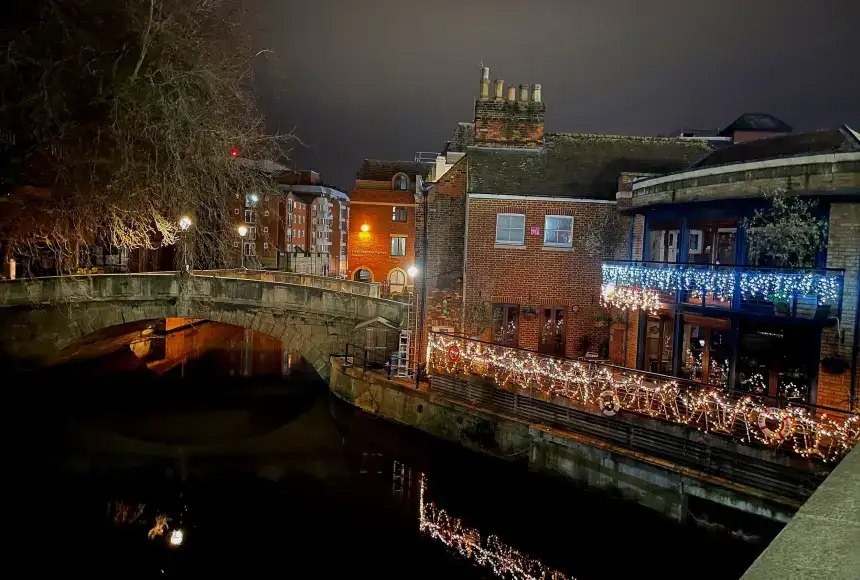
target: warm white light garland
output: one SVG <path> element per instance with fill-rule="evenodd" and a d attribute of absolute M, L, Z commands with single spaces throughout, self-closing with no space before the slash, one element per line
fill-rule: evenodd
<path fill-rule="evenodd" d="M 833 461 L 843 457 L 860 438 L 860 415 L 845 413 L 846 419 L 831 418 L 827 413 L 814 414 L 804 407 L 788 405 L 782 408 L 767 407 L 759 396 L 745 395 L 733 400 L 721 389 L 705 385 L 682 385 L 673 380 L 653 381 L 639 371 L 539 355 L 529 351 L 504 347 L 448 335 L 430 334 L 428 346 L 430 368 L 447 374 L 470 373 L 493 379 L 501 388 L 528 389 L 541 398 L 563 397 L 584 407 L 599 410 L 600 395 L 608 391 L 620 402 L 620 409 L 691 426 L 699 430 L 732 436 L 745 443 L 758 442 L 772 447 L 788 449 L 801 456 Z"/>
<path fill-rule="evenodd" d="M 444 510 L 438 508 L 434 503 L 425 500 L 425 492 L 426 486 L 424 474 L 420 474 L 419 494 L 419 530 L 430 537 L 443 543 L 457 552 L 462 556 L 490 569 L 500 578 L 522 580 L 568 580 L 568 576 L 560 572 L 546 568 L 541 562 L 526 555 L 505 544 L 496 536 L 492 535 L 483 540 L 480 533 L 477 529 L 466 527 L 460 519 L 450 515 Z"/>

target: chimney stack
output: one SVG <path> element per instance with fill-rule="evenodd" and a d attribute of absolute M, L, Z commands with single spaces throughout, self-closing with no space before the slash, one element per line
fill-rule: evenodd
<path fill-rule="evenodd" d="M 504 81 L 500 79 L 495 79 L 494 99 L 497 101 L 501 101 L 503 98 L 503 89 Z"/>
<path fill-rule="evenodd" d="M 487 100 L 489 97 L 489 67 L 482 67 L 482 74 L 480 88 L 480 96 L 481 100 Z"/>
<path fill-rule="evenodd" d="M 529 93 L 528 86 L 526 85 L 519 85 L 520 99 L 520 101 L 527 102 L 529 99 Z"/>
<path fill-rule="evenodd" d="M 515 102 L 516 100 L 516 87 L 512 85 L 508 89 L 507 100 L 510 102 Z"/>
<path fill-rule="evenodd" d="M 532 101 L 535 103 L 541 103 L 541 84 L 533 84 L 532 87 Z"/>

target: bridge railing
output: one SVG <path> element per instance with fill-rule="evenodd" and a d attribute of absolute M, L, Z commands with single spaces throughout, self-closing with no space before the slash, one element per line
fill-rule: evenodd
<path fill-rule="evenodd" d="M 330 277 L 290 272 L 266 270 L 234 269 L 225 269 L 221 270 L 195 270 L 193 275 L 200 276 L 247 279 L 279 283 L 294 284 L 376 298 L 380 297 L 379 285 L 370 283 L 359 282 Z"/>

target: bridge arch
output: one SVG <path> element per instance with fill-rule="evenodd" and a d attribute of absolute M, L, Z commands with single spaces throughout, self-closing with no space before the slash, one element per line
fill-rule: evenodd
<path fill-rule="evenodd" d="M 329 377 L 329 356 L 342 352 L 358 323 L 380 317 L 399 325 L 405 312 L 402 305 L 386 300 L 344 291 L 267 281 L 216 276 L 177 276 L 172 273 L 59 277 L 0 283 L 0 324 L 4 329 L 0 342 L 0 348 L 14 357 L 48 363 L 56 361 L 66 347 L 97 331 L 120 324 L 177 317 L 215 321 L 253 330 L 280 340 L 285 347 L 300 353 L 324 379 Z"/>

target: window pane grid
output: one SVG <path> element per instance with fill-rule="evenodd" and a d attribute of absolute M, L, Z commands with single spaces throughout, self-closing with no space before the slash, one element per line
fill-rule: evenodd
<path fill-rule="evenodd" d="M 570 216 L 546 216 L 544 230 L 544 245 L 550 246 L 572 247 L 572 226 L 573 218 Z"/>
<path fill-rule="evenodd" d="M 524 232 L 525 216 L 520 214 L 498 214 L 496 228 L 496 243 L 519 245 L 524 244 Z"/>

